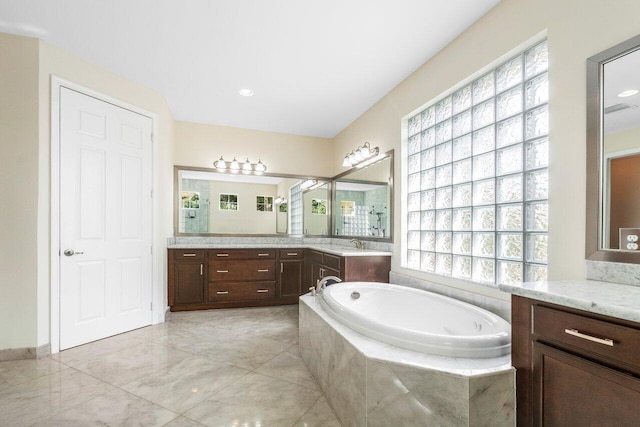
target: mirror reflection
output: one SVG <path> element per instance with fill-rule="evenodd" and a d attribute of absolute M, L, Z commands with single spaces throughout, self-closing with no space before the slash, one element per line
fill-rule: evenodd
<path fill-rule="evenodd" d="M 376 163 L 363 168 L 356 168 L 340 176 L 334 180 L 333 233 L 338 236 L 372 237 L 377 238 L 390 238 L 391 213 L 391 189 L 392 157 L 389 156 Z"/>
<path fill-rule="evenodd" d="M 640 50 L 636 50 L 603 64 L 602 108 L 603 118 L 602 126 L 603 138 L 601 166 L 602 204 L 602 247 L 606 249 L 617 249 L 635 251 L 639 250 L 640 222 L 640 181 Z"/>
<path fill-rule="evenodd" d="M 329 217 L 327 213 L 329 197 L 329 185 L 326 179 L 311 179 L 299 177 L 268 175 L 220 174 L 211 169 L 176 167 L 176 186 L 175 227 L 177 234 L 248 234 L 258 235 L 281 234 L 299 234 L 326 235 L 328 231 Z M 313 208 L 314 201 L 321 204 Z M 319 213 L 323 208 L 325 213 Z"/>

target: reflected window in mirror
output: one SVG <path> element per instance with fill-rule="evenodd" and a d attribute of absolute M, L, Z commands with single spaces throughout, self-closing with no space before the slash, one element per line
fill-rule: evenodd
<path fill-rule="evenodd" d="M 544 41 L 501 63 L 483 76 L 460 84 L 445 97 L 430 103 L 420 112 L 408 118 L 407 160 L 404 171 L 407 179 L 405 214 L 406 230 L 404 245 L 407 254 L 402 266 L 410 269 L 489 284 L 546 280 L 547 271 L 548 181 L 548 134 L 549 130 L 547 54 L 547 45 Z"/>
<path fill-rule="evenodd" d="M 588 259 L 619 262 L 640 263 L 640 250 L 637 239 L 640 235 L 640 186 L 636 185 L 640 180 L 640 36 L 636 36 L 587 59 L 587 208 L 586 255 Z"/>
<path fill-rule="evenodd" d="M 313 190 L 328 182 L 327 178 L 313 178 L 288 175 L 264 174 L 260 175 L 221 173 L 214 169 L 194 168 L 175 166 L 175 188 L 174 225 L 176 234 L 207 235 L 229 234 L 234 235 L 273 235 L 294 233 L 303 234 L 304 226 L 303 191 L 301 187 L 303 183 L 313 181 L 313 186 L 304 191 Z M 327 233 L 329 219 L 328 215 L 323 215 L 324 224 L 314 220 L 317 226 L 306 226 L 310 234 L 322 235 Z M 318 199 L 329 199 L 327 190 L 316 194 Z M 308 216 L 312 216 L 309 208 Z"/>

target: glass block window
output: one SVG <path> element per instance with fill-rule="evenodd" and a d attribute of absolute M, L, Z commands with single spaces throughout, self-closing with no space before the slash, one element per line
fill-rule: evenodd
<path fill-rule="evenodd" d="M 291 234 L 302 234 L 303 228 L 303 214 L 302 193 L 302 189 L 300 183 L 290 188 L 289 200 L 290 206 L 290 214 Z"/>
<path fill-rule="evenodd" d="M 407 203 L 405 207 L 407 218 L 407 268 L 490 284 L 546 280 L 547 271 L 548 213 L 548 141 L 549 123 L 548 100 L 547 45 L 545 41 L 499 65 L 488 73 L 432 104 L 408 120 L 407 163 Z"/>

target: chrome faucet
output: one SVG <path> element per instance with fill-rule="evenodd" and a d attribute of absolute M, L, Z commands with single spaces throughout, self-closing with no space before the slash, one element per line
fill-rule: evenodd
<path fill-rule="evenodd" d="M 322 294 L 322 291 L 329 285 L 336 283 L 343 282 L 340 278 L 336 276 L 325 276 L 317 281 L 317 283 L 315 287 L 312 286 L 309 290 L 311 291 L 313 296 Z"/>
<path fill-rule="evenodd" d="M 350 242 L 354 244 L 356 249 L 365 249 L 365 244 L 364 242 L 357 239 L 351 239 Z"/>

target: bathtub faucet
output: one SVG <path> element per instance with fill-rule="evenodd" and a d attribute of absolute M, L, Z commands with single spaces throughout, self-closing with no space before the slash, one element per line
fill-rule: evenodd
<path fill-rule="evenodd" d="M 350 242 L 354 244 L 356 249 L 365 249 L 365 244 L 364 242 L 357 239 L 351 239 Z"/>
<path fill-rule="evenodd" d="M 311 286 L 310 290 L 311 290 L 313 295 L 320 295 L 325 287 L 332 284 L 341 282 L 342 281 L 339 277 L 335 276 L 327 276 L 318 280 L 315 288 Z"/>

